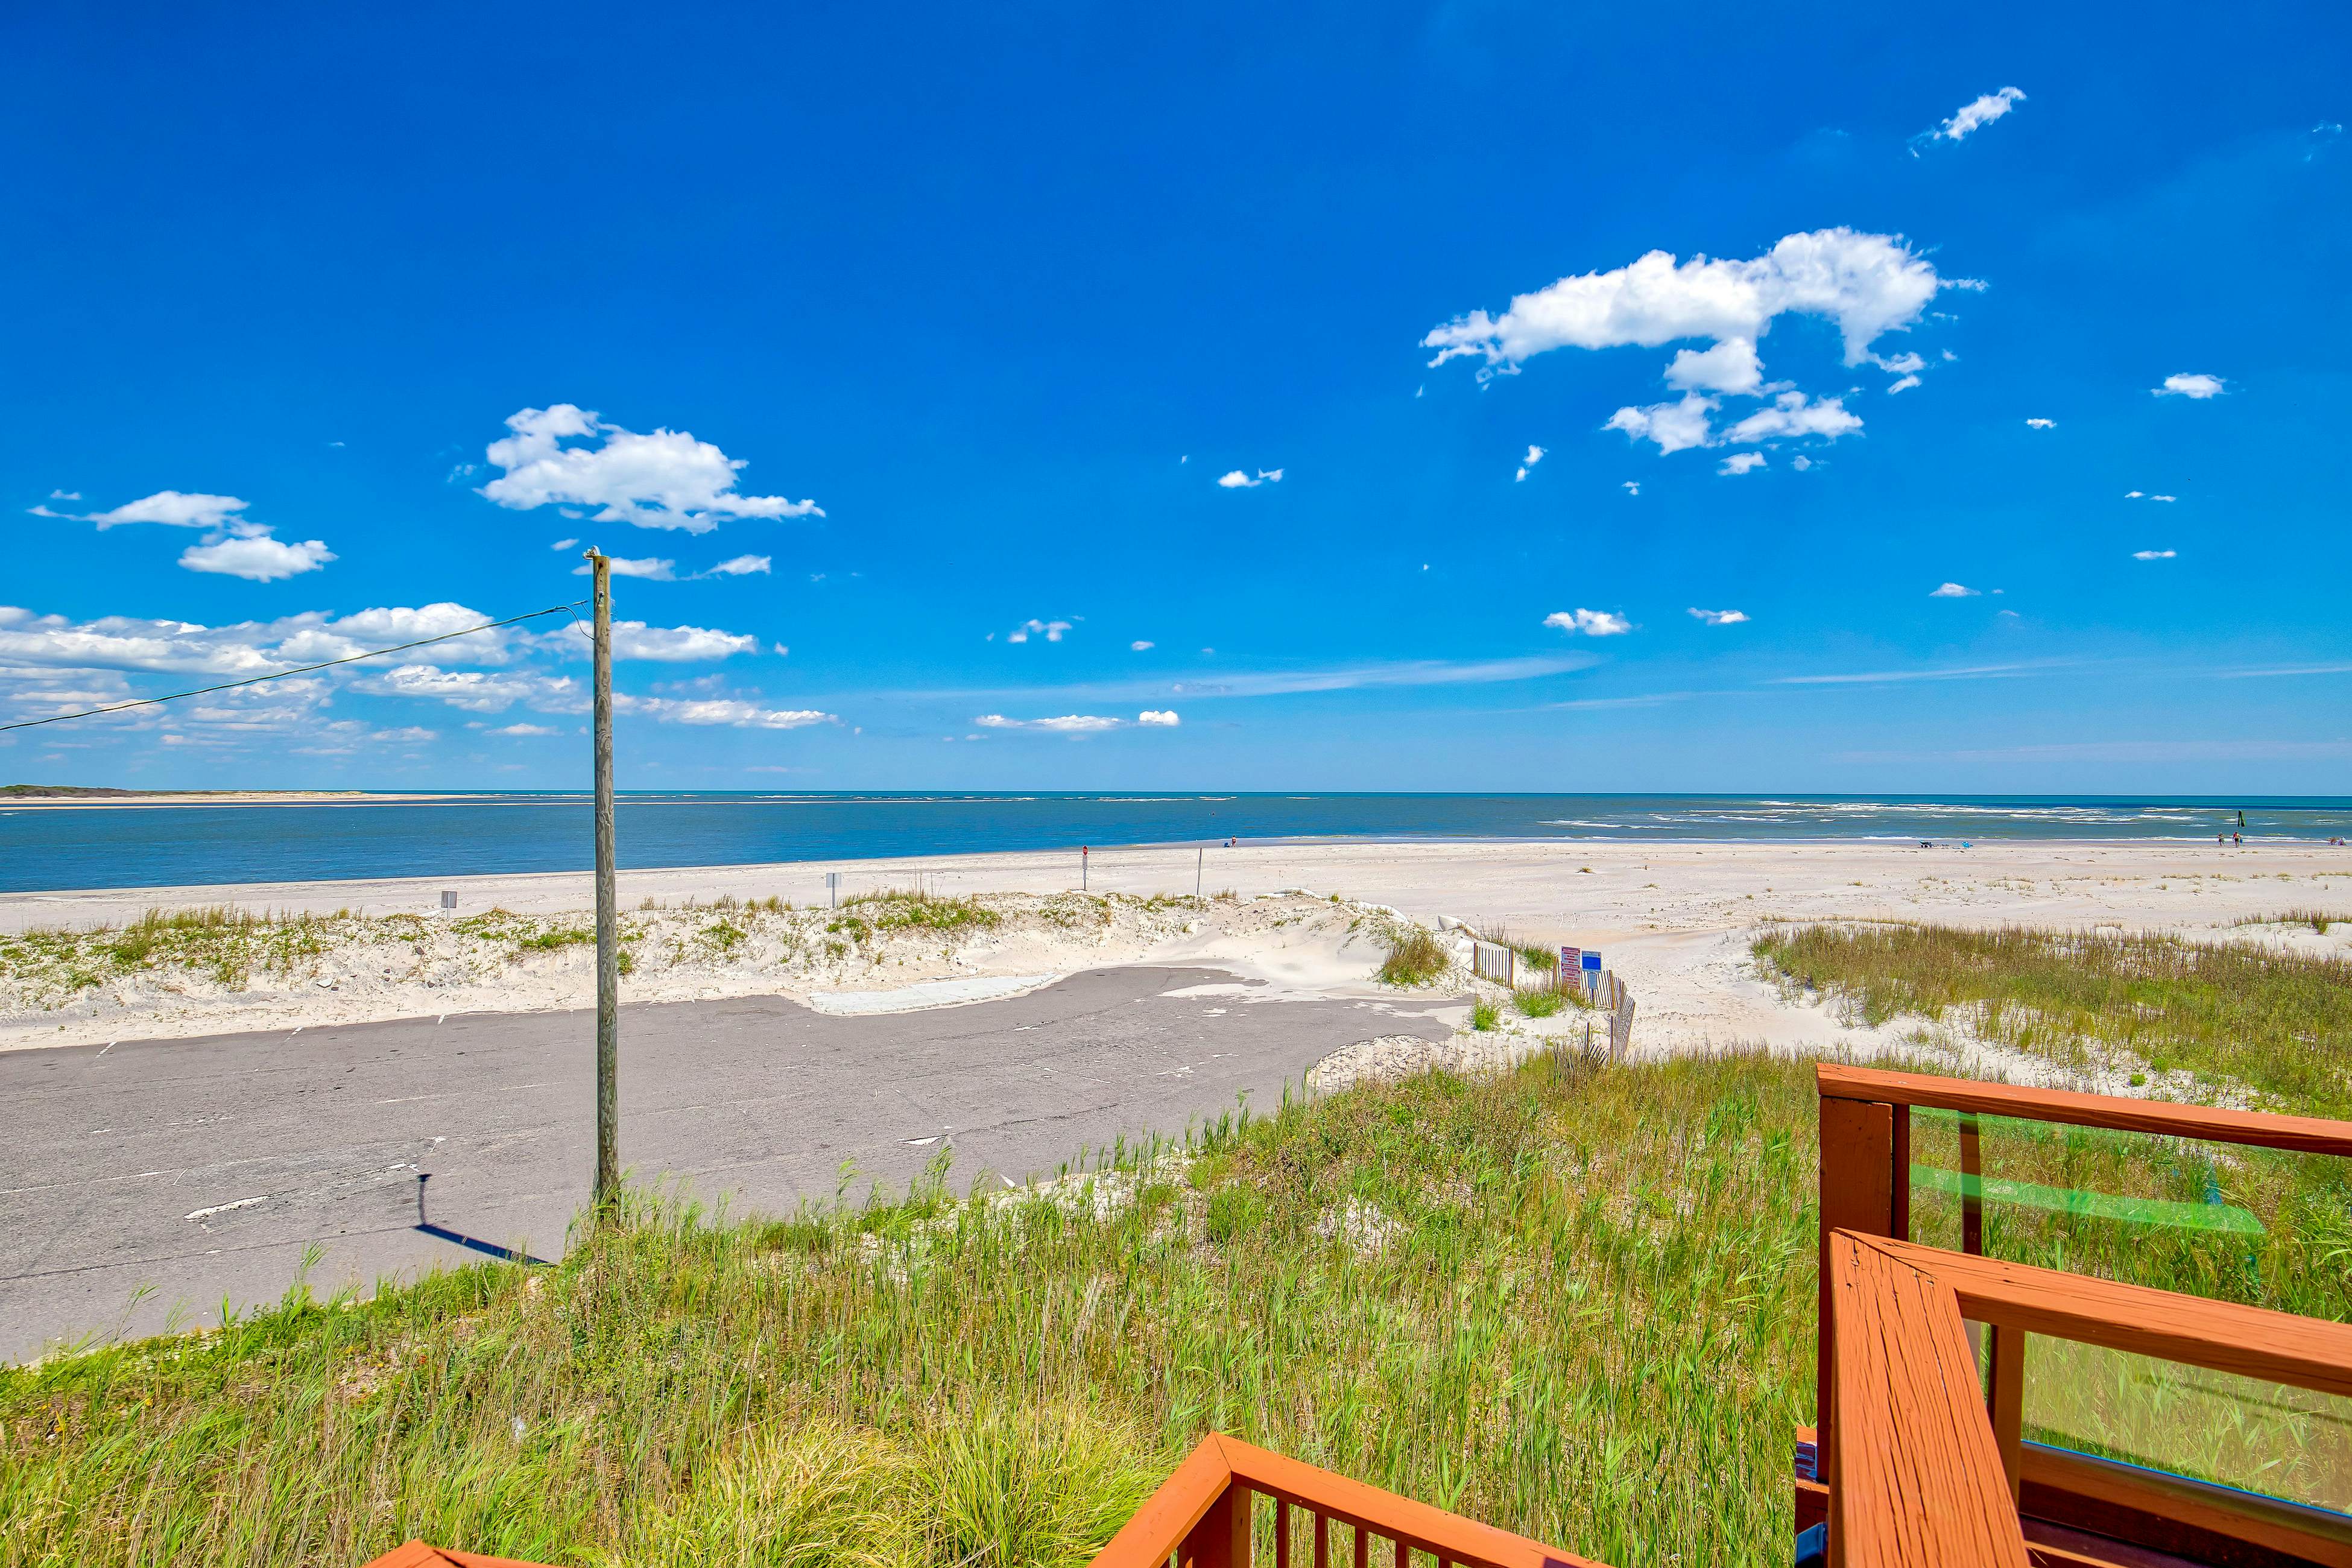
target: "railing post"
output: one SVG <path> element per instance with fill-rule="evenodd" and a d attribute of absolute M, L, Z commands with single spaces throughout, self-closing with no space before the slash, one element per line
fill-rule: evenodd
<path fill-rule="evenodd" d="M 1982 1256 L 1982 1173 L 1979 1117 L 1974 1112 L 1962 1112 L 1958 1119 L 1958 1142 L 1961 1184 L 1962 1252 L 1974 1256 Z"/>
<path fill-rule="evenodd" d="M 1250 1568 L 1252 1556 L 1252 1490 L 1235 1480 L 1220 1495 L 1185 1537 L 1178 1557 L 1185 1568 Z"/>
<path fill-rule="evenodd" d="M 1992 1325 L 1989 1397 L 1990 1417 L 2013 1505 L 2021 1500 L 2021 1437 L 2022 1375 L 2026 1335 L 2022 1329 L 2000 1325 Z"/>
<path fill-rule="evenodd" d="M 1833 1464 L 1835 1435 L 1831 1235 L 1839 1228 L 1871 1236 L 1897 1237 L 1896 1106 L 1822 1096 L 1819 1101 L 1820 1156 L 1820 1248 L 1817 1306 L 1817 1376 L 1816 1425 L 1819 1453 L 1825 1467 Z M 1908 1119 L 1906 1115 L 1901 1143 L 1907 1157 Z M 1899 1219 L 1907 1233 L 1907 1200 Z M 1907 1189 L 1907 1166 L 1901 1184 Z"/>

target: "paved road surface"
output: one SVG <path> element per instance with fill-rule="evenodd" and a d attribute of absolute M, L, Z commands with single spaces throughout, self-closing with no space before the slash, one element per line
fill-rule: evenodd
<path fill-rule="evenodd" d="M 306 1247 L 323 1248 L 309 1279 L 319 1291 L 520 1245 L 541 1258 L 557 1257 L 593 1170 L 593 1014 L 432 1017 L 305 1031 L 0 1053 L 0 1360 L 27 1359 L 62 1338 L 216 1321 L 224 1298 L 240 1306 L 276 1300 L 294 1279 Z M 1445 1035 L 1444 1026 L 1368 1002 L 1245 1001 L 1162 993 L 1231 976 L 1198 970 L 1126 968 L 1090 972 L 1023 997 L 935 1011 L 866 1017 L 828 1017 L 776 997 L 625 1007 L 623 1014 L 622 1157 L 638 1180 L 667 1173 L 737 1208 L 775 1211 L 835 1193 L 844 1162 L 855 1163 L 858 1185 L 899 1186 L 950 1145 L 954 1185 L 1049 1172 L 1084 1149 L 1221 1113 L 1244 1090 L 1263 1108 L 1330 1050 L 1378 1034 Z M 429 1173 L 428 1230 L 418 1226 L 418 1172 Z"/>

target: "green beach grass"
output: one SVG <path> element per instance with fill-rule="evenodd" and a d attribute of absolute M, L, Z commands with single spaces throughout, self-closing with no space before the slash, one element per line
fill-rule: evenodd
<path fill-rule="evenodd" d="M 104 1349 L 0 1374 L 0 1563 L 356 1563 L 409 1536 L 549 1563 L 971 1568 L 1077 1568 L 1204 1431 L 1223 1430 L 1414 1498 L 1621 1565 L 1787 1562 L 1790 1428 L 1811 1417 L 1817 1157 L 1811 1062 L 1736 1053 L 1614 1068 L 1544 1057 L 1487 1082 L 1439 1073 L 1223 1121 L 1180 1150 L 1143 1149 L 1034 1193 L 957 1198 L 943 1166 L 901 1201 L 818 1206 L 782 1219 L 733 1219 L 646 1197 L 552 1268 L 486 1264 L 355 1301 L 289 1301 L 214 1334 Z M 1988 1122 L 1988 1237 L 1993 1253 L 2336 1318 L 2352 1318 L 2352 1206 L 2333 1162 L 2268 1160 L 2156 1140 Z M 2102 996 L 2127 964 L 2183 1059 L 2245 1061 L 2276 1103 L 2299 1107 L 2308 1027 L 2344 998 L 2345 976 L 2276 964 L 2229 970 L 2243 994 L 2215 1003 L 2194 955 L 1926 932 L 1866 940 L 1790 931 L 1770 938 L 1790 977 L 1890 1011 L 1979 1005 L 1971 988 L 2028 994 L 2050 1031 L 2070 1019 L 2103 1049 L 2116 1006 L 2060 1010 L 2056 998 Z M 1922 1240 L 1956 1241 L 1958 1183 L 1925 1178 L 1915 1213 Z M 2294 1451 L 2272 1440 L 2207 1457 L 2216 1474 L 2252 1465 L 2293 1481 Z M 1956 1127 L 1923 1115 L 1914 1152 L 1930 1173 L 1957 1167 Z M 2200 1047 L 2216 1005 L 2235 1021 Z"/>

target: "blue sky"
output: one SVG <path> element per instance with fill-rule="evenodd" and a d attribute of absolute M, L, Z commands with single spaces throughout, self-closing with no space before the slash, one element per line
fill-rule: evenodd
<path fill-rule="evenodd" d="M 468 8 L 15 13 L 0 28 L 5 184 L 0 718 L 37 717 L 423 637 L 578 597 L 581 547 L 645 564 L 620 583 L 623 787 L 1328 788 L 2341 793 L 2352 746 L 2345 425 L 2351 409 L 2352 15 L 2323 5 L 2020 8 L 1859 25 L 1849 9 L 1443 7 L 611 8 L 498 16 Z M 0 776 L 155 786 L 571 786 L 584 781 L 582 639 L 565 619 L 123 717 L 0 734 Z"/>

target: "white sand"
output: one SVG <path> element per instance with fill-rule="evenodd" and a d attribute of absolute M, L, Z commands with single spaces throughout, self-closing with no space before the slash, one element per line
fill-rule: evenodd
<path fill-rule="evenodd" d="M 1849 1026 L 1830 1008 L 1792 1005 L 1752 972 L 1747 947 L 1771 921 L 1897 917 L 1975 926 L 2017 923 L 2156 929 L 2338 952 L 2352 951 L 2352 931 L 2235 925 L 2243 918 L 2311 907 L 2352 912 L 2352 849 L 2320 846 L 2223 847 L 2062 842 L 1941 847 L 1831 842 L 1768 845 L 1506 842 L 1386 844 L 1325 842 L 1209 850 L 1202 886 L 1244 896 L 1203 912 L 1123 904 L 1108 924 L 1072 926 L 1024 916 L 996 933 L 921 942 L 795 970 L 776 958 L 789 942 L 730 958 L 689 955 L 625 984 L 631 1001 L 764 994 L 827 997 L 828 1009 L 952 1004 L 1102 964 L 1149 963 L 1228 970 L 1234 1004 L 1286 995 L 1381 997 L 1413 1013 L 1448 1013 L 1370 984 L 1379 945 L 1350 922 L 1379 922 L 1378 905 L 1429 923 L 1447 916 L 1534 942 L 1596 947 L 1638 996 L 1637 1054 L 1700 1051 L 1742 1042 L 1868 1057 L 1902 1045 L 1902 1033 Z M 278 981 L 256 973 L 249 994 L 168 994 L 114 979 L 58 1009 L 0 994 L 0 1047 L 289 1027 L 447 1012 L 588 1006 L 593 980 L 583 948 L 487 964 L 444 954 L 392 974 L 350 966 Z M 231 903 L 257 910 L 423 914 L 438 923 L 437 892 L 456 889 L 461 916 L 498 907 L 557 923 L 591 907 L 590 879 L 572 874 L 0 896 L 0 931 L 128 921 L 147 910 Z M 772 897 L 823 905 L 826 871 L 843 873 L 843 894 L 920 884 L 933 893 L 1051 894 L 1076 887 L 1076 856 L 1036 854 L 624 872 L 621 905 Z M 1087 877 L 1095 892 L 1191 895 L 1195 879 L 1193 849 L 1097 850 Z M 1530 1032 L 1581 1031 L 1581 1017 L 1563 1016 Z M 697 917 L 664 912 L 665 932 Z M 847 995 L 898 992 L 864 1004 Z M 1262 900 L 1293 889 L 1316 896 Z"/>

